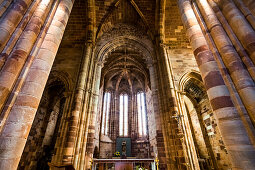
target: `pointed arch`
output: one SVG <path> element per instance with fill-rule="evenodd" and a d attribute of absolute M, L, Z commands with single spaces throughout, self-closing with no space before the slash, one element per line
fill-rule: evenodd
<path fill-rule="evenodd" d="M 115 24 L 112 24 L 112 21 L 115 22 L 116 22 L 117 18 L 116 20 L 117 17 L 113 17 L 113 18 L 111 21 L 111 18 L 119 7 L 125 3 L 125 2 L 131 6 L 134 10 L 133 14 L 140 18 L 135 20 L 137 20 L 141 19 L 140 25 L 141 23 L 143 28 L 144 27 L 147 33 L 148 32 L 152 38 L 153 36 L 152 31 L 149 26 L 148 22 L 146 20 L 144 15 L 140 9 L 139 8 L 137 4 L 132 0 L 117 0 L 110 8 L 110 9 L 105 15 L 100 23 L 97 30 L 96 35 L 97 38 L 101 36 L 104 32 L 108 32 L 107 31 L 112 29 L 113 28 Z M 126 11 L 121 11 L 123 15 L 123 13 Z"/>
<path fill-rule="evenodd" d="M 192 79 L 194 79 L 202 83 L 202 78 L 200 74 L 201 73 L 195 70 L 191 70 L 191 71 L 184 73 L 181 77 L 179 81 L 179 85 L 178 83 L 179 89 L 180 91 L 184 91 L 185 86 L 188 81 Z"/>
<path fill-rule="evenodd" d="M 181 77 L 178 84 L 180 92 L 185 94 L 185 96 L 189 98 L 194 105 L 195 107 L 199 101 L 206 95 L 206 91 L 204 85 L 202 81 L 202 78 L 199 72 L 195 70 L 191 70 L 191 71 L 184 73 Z"/>

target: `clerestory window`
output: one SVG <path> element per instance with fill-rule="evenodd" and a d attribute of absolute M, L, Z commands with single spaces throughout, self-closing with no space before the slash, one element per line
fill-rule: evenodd
<path fill-rule="evenodd" d="M 120 97 L 120 108 L 119 125 L 119 135 L 122 136 L 128 136 L 128 95 L 126 94 L 121 94 Z"/>
<path fill-rule="evenodd" d="M 141 93 L 137 93 L 137 100 L 138 116 L 138 122 L 139 136 L 146 136 L 147 134 L 147 128 L 146 113 L 145 96 L 143 92 L 139 92 Z"/>
<path fill-rule="evenodd" d="M 105 135 L 108 135 L 109 126 L 108 125 L 109 119 L 110 105 L 111 93 L 107 92 L 104 95 L 103 108 L 102 123 L 102 128 L 101 133 Z"/>

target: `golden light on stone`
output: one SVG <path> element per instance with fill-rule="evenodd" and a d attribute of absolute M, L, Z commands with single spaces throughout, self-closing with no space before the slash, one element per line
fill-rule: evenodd
<path fill-rule="evenodd" d="M 105 1 L 101 0 L 0 0 L 0 170 L 33 169 L 75 169 L 79 170 L 92 169 L 105 169 L 128 170 L 137 167 L 157 169 L 189 169 L 193 170 L 206 169 L 255 169 L 255 92 L 255 0 L 170 0 L 166 1 L 128 0 Z"/>

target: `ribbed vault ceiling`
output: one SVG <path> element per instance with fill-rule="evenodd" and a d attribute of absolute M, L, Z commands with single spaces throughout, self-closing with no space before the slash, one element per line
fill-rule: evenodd
<path fill-rule="evenodd" d="M 143 59 L 139 53 L 132 49 L 128 48 L 122 48 L 115 51 L 108 55 L 108 56 L 105 60 L 103 69 L 102 70 L 102 76 L 101 80 L 103 80 L 104 85 L 106 89 L 111 90 L 118 91 L 119 93 L 126 92 L 135 92 L 143 90 L 150 86 L 149 79 L 149 72 L 147 68 L 145 59 Z"/>

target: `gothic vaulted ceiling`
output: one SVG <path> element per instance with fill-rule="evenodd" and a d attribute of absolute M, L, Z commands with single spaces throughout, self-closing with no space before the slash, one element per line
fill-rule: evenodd
<path fill-rule="evenodd" d="M 98 38 L 105 32 L 112 28 L 116 24 L 121 23 L 125 23 L 132 24 L 142 29 L 151 36 L 152 39 L 156 37 L 160 34 L 163 36 L 164 42 L 172 48 L 190 48 L 190 46 L 185 34 L 186 34 L 181 21 L 181 17 L 178 8 L 176 0 L 154 1 L 156 0 L 95 0 L 94 7 L 95 11 L 93 19 L 95 19 L 95 26 L 94 30 L 97 37 Z M 88 20 L 92 19 L 88 17 L 88 5 L 87 1 L 83 0 L 76 0 L 67 25 L 61 46 L 63 47 L 76 46 L 83 45 L 86 41 L 88 25 Z M 159 17 L 164 18 L 159 20 Z"/>

